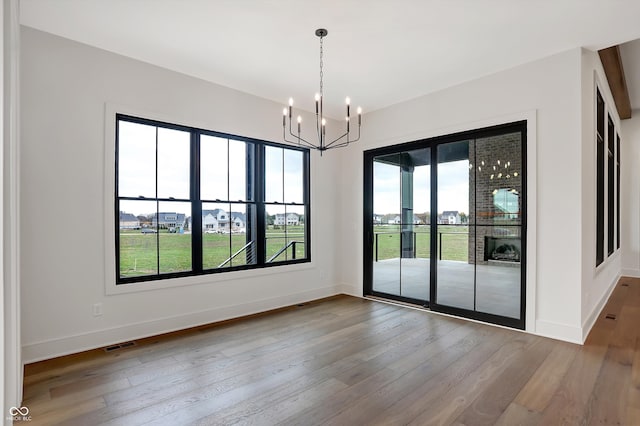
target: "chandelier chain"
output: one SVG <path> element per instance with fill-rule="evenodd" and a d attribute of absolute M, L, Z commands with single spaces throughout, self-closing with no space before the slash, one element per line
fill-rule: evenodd
<path fill-rule="evenodd" d="M 321 35 L 320 40 L 320 96 L 324 95 L 323 94 L 323 38 Z"/>

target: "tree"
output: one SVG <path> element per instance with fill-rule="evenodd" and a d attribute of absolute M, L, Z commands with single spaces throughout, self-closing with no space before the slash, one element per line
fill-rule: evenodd
<path fill-rule="evenodd" d="M 462 223 L 468 223 L 468 219 L 469 221 L 467 214 L 463 212 L 460 212 L 459 214 L 461 222 Z"/>
<path fill-rule="evenodd" d="M 138 215 L 137 218 L 140 222 L 141 225 L 145 225 L 150 226 L 152 225 L 152 214 L 147 215 L 141 214 L 142 215 Z"/>

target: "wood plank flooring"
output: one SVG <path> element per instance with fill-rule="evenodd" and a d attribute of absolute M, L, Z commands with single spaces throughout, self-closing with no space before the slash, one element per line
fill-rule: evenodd
<path fill-rule="evenodd" d="M 376 301 L 340 296 L 238 320 L 192 329 L 137 341 L 135 346 L 110 352 L 95 350 L 25 366 L 24 406 L 30 408 L 31 425 L 230 425 L 237 424 L 272 425 L 424 425 L 428 424 L 503 425 L 611 424 L 640 425 L 640 279 L 621 278 L 584 346 L 580 346 Z M 616 319 L 605 319 L 605 314 L 616 314 Z"/>

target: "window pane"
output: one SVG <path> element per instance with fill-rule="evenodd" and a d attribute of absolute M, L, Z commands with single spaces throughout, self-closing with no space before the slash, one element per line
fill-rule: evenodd
<path fill-rule="evenodd" d="M 248 160 L 247 151 L 250 144 L 240 141 L 229 140 L 229 176 L 230 180 L 229 185 L 229 201 L 244 201 L 249 200 L 249 189 L 247 185 L 247 162 Z"/>
<path fill-rule="evenodd" d="M 520 318 L 521 288 L 521 227 L 505 227 L 479 226 L 477 230 L 478 236 L 482 241 L 478 240 L 478 245 L 482 244 L 483 249 L 483 258 L 478 254 L 476 269 L 476 310 L 482 312 L 514 318 Z"/>
<path fill-rule="evenodd" d="M 119 204 L 119 277 L 125 278 L 148 275 L 154 275 L 158 273 L 157 231 L 153 225 L 153 219 L 156 209 L 156 201 L 139 201 L 121 200 Z"/>
<path fill-rule="evenodd" d="M 192 258 L 190 221 L 191 211 L 191 205 L 187 202 L 159 202 L 159 212 L 153 217 L 153 225 L 157 226 L 159 243 L 159 255 L 160 273 L 168 273 L 188 271 L 192 270 Z"/>
<path fill-rule="evenodd" d="M 399 164 L 400 158 L 399 154 L 388 155 L 380 158 L 380 160 L 374 160 L 373 166 L 375 179 L 374 184 L 374 221 L 381 225 L 395 225 L 401 223 L 400 212 L 400 194 L 401 190 L 400 177 L 401 177 Z"/>
<path fill-rule="evenodd" d="M 283 149 L 269 146 L 265 146 L 265 202 L 283 202 Z"/>
<path fill-rule="evenodd" d="M 472 180 L 474 175 L 473 168 L 473 141 L 466 140 L 437 146 L 438 159 L 437 170 L 437 190 L 436 194 L 438 209 L 436 239 L 437 274 L 436 289 L 436 303 L 443 305 L 470 310 L 474 310 L 474 261 L 470 247 L 474 247 L 475 242 L 473 228 L 463 223 L 464 212 L 469 212 L 469 222 L 474 223 L 474 208 L 469 206 L 473 200 L 470 191 L 473 187 Z"/>
<path fill-rule="evenodd" d="M 284 149 L 284 202 L 302 204 L 303 202 L 303 153 L 299 151 Z"/>
<path fill-rule="evenodd" d="M 472 174 L 471 179 L 475 179 L 475 203 L 477 223 L 487 225 L 521 224 L 522 202 L 522 148 L 521 133 L 513 133 L 478 139 L 475 142 L 475 174 Z"/>
<path fill-rule="evenodd" d="M 164 198 L 189 199 L 190 193 L 190 133 L 188 132 L 158 127 L 158 198 Z"/>
<path fill-rule="evenodd" d="M 237 266 L 257 263 L 257 250 L 255 238 L 256 231 L 255 228 L 256 223 L 255 218 L 255 207 L 252 205 L 238 204 L 231 204 L 232 211 L 230 215 L 231 221 L 231 246 L 232 258 L 230 262 L 230 266 Z"/>
<path fill-rule="evenodd" d="M 206 200 L 228 200 L 228 140 L 206 135 L 201 135 L 200 157 L 201 157 L 200 169 L 201 179 L 201 199 Z"/>
<path fill-rule="evenodd" d="M 155 177 L 156 161 L 156 127 L 119 120 L 118 125 L 118 192 L 120 197 L 137 197 L 156 198 L 156 181 Z"/>
<path fill-rule="evenodd" d="M 231 247 L 229 219 L 230 205 L 227 203 L 203 203 L 202 212 L 203 242 L 203 269 L 212 269 L 222 267 L 230 267 Z"/>
<path fill-rule="evenodd" d="M 283 260 L 285 257 L 284 252 L 286 244 L 286 224 L 285 205 L 265 205 L 266 211 L 265 216 L 267 223 L 265 234 L 266 256 L 265 262 L 269 263 L 275 261 Z"/>
<path fill-rule="evenodd" d="M 286 253 L 287 260 L 300 259 L 306 258 L 306 247 L 305 218 L 305 210 L 304 206 L 298 206 L 286 205 L 286 226 L 287 244 L 289 248 Z"/>

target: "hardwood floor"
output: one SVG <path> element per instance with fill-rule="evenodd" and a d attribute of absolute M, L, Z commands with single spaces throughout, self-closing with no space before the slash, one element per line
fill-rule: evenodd
<path fill-rule="evenodd" d="M 622 278 L 584 345 L 580 346 L 380 302 L 342 296 L 266 314 L 137 341 L 135 346 L 110 352 L 96 350 L 28 365 L 25 374 L 24 405 L 30 409 L 31 425 L 186 425 L 275 424 L 294 425 L 321 424 L 342 425 L 437 424 L 500 425 L 613 424 L 640 425 L 640 279 Z M 606 314 L 616 315 L 616 319 L 605 319 Z"/>

